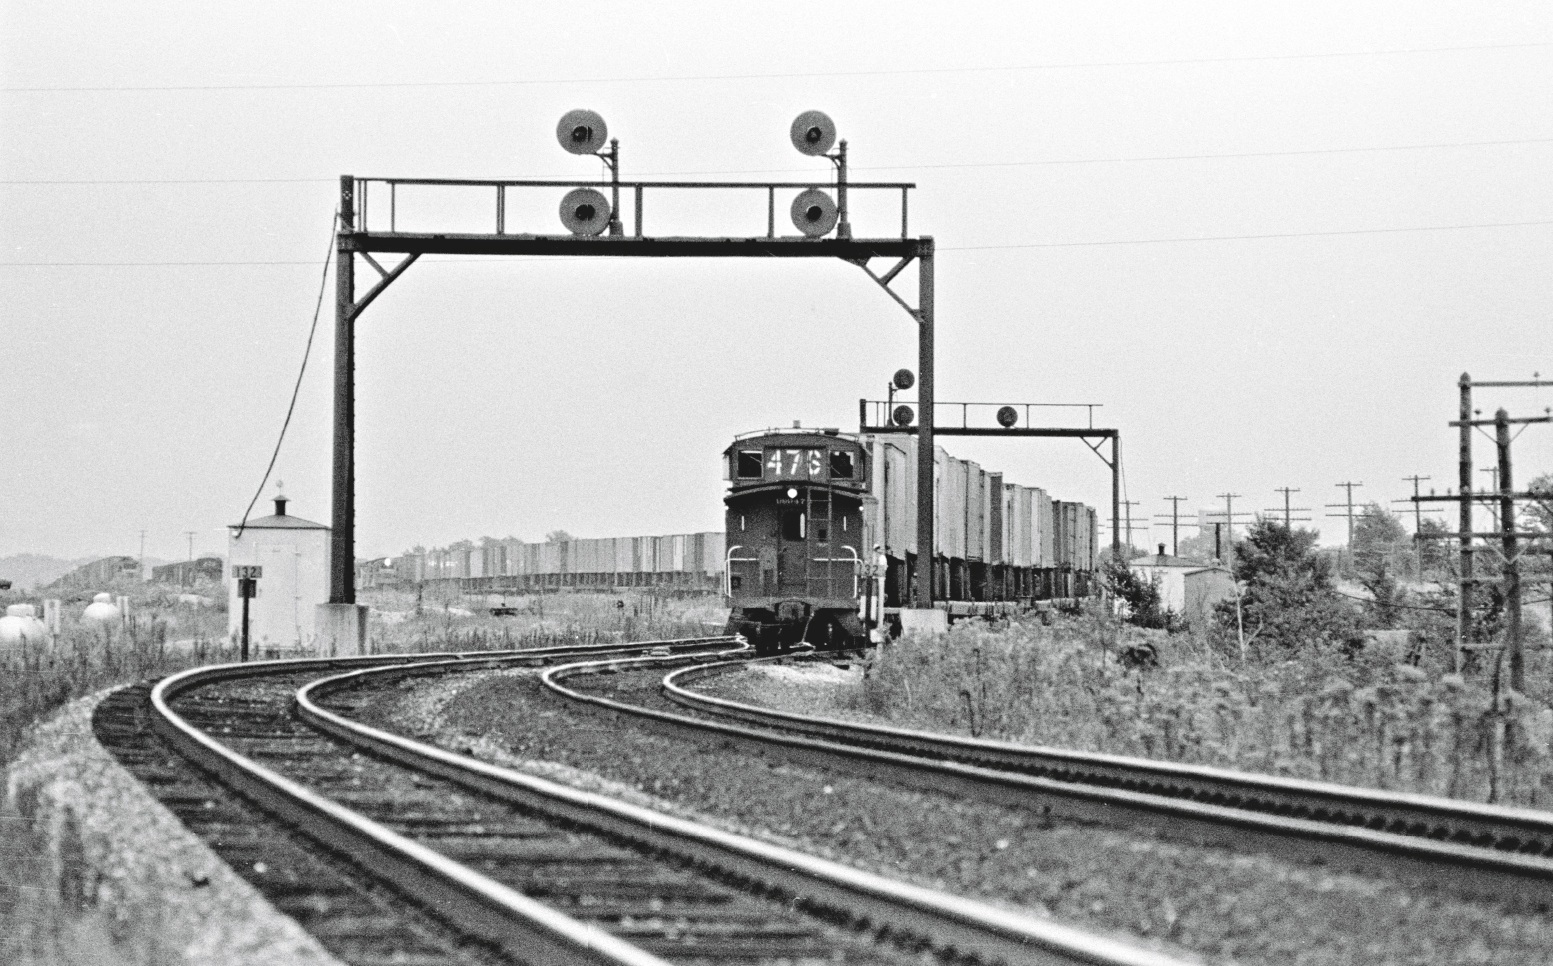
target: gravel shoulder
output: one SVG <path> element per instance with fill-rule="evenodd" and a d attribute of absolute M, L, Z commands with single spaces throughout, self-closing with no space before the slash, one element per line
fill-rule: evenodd
<path fill-rule="evenodd" d="M 363 716 L 372 723 L 521 769 L 917 883 L 1132 939 L 1172 952 L 1185 950 L 1218 962 L 1324 964 L 1353 963 L 1547 963 L 1553 944 L 1553 920 L 1400 886 L 1388 881 L 1225 850 L 1184 845 L 1139 832 L 1048 821 L 1038 814 L 729 753 L 726 749 L 644 733 L 612 717 L 581 710 L 544 691 L 530 671 L 503 671 L 407 682 L 381 695 Z M 845 689 L 847 672 L 832 669 L 815 681 L 776 686 L 757 677 L 724 688 L 728 695 L 811 712 L 818 697 L 801 702 L 804 689 Z M 661 673 L 608 675 L 590 689 L 625 700 L 653 701 Z"/>
<path fill-rule="evenodd" d="M 93 735 L 92 714 L 109 690 L 77 700 L 36 728 L 30 743 L 5 771 L 5 799 L 0 821 L 13 896 L 0 896 L 1 952 L 21 963 L 59 961 L 118 963 L 176 963 L 191 966 L 338 966 L 338 962 L 292 920 L 273 909 L 250 884 L 234 873 L 106 751 Z"/>

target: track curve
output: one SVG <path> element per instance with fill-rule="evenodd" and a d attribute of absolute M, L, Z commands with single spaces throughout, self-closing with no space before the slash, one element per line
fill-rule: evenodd
<path fill-rule="evenodd" d="M 407 678 L 621 653 L 619 648 L 402 658 L 275 662 L 196 669 L 161 681 L 149 696 L 156 729 L 181 754 L 335 854 L 345 855 L 503 959 L 549 963 L 879 963 L 900 961 L 1058 963 L 1164 966 L 1181 961 L 1118 941 L 888 880 L 482 763 L 353 722 L 340 710 L 354 690 Z M 632 651 L 713 644 L 715 640 L 638 644 Z"/>
<path fill-rule="evenodd" d="M 879 778 L 1047 810 L 1054 815 L 1128 826 L 1148 825 L 1179 837 L 1359 869 L 1544 910 L 1553 908 L 1553 855 L 1546 851 L 1553 834 L 1553 817 L 1529 810 L 1501 808 L 1145 760 L 983 741 L 796 715 L 700 694 L 684 686 L 698 677 L 730 672 L 748 661 L 724 661 L 677 669 L 665 675 L 662 691 L 667 699 L 698 714 L 692 715 L 622 703 L 567 687 L 562 681 L 608 668 L 640 668 L 677 661 L 629 659 L 580 663 L 549 669 L 541 676 L 548 686 L 569 698 L 685 734 L 735 741 L 795 760 L 859 770 Z"/>

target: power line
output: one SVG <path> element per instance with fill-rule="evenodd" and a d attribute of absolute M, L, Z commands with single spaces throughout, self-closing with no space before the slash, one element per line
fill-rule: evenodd
<path fill-rule="evenodd" d="M 1010 249 L 1089 247 L 1178 243 L 1279 239 L 1401 233 L 1540 226 L 1553 225 L 1553 220 L 1502 223 L 1486 223 L 1388 228 L 1212 236 L 1093 241 L 1083 242 L 1024 243 L 978 246 L 940 246 L 937 251 L 964 251 Z"/>
<path fill-rule="evenodd" d="M 1553 138 L 1527 138 L 1473 142 L 1449 142 L 1420 144 L 1173 155 L 983 162 L 936 163 L 854 166 L 855 171 L 974 169 L 990 168 L 1160 162 L 1347 154 L 1505 146 L 1553 143 Z M 70 185 L 307 184 L 338 183 L 338 178 L 215 178 L 211 179 L 38 179 L 0 180 L 0 185 Z M 812 168 L 782 168 L 778 169 L 731 169 L 692 171 L 646 172 L 637 176 L 643 178 L 809 172 Z"/>
<path fill-rule="evenodd" d="M 299 371 L 283 424 L 270 460 L 254 496 L 244 514 L 237 531 L 238 535 L 242 534 L 249 516 L 272 472 L 294 412 L 316 332 L 328 278 L 331 259 L 329 255 L 333 253 L 340 217 L 337 211 L 331 227 L 329 246 L 324 260 L 319 292 L 314 314 Z"/>
<path fill-rule="evenodd" d="M 810 78 L 917 76 L 1222 64 L 1313 60 L 1541 48 L 1553 45 L 1548 42 L 1406 48 L 1382 50 L 1121 61 L 1107 61 L 991 66 L 700 75 L 670 75 L 600 78 L 547 78 L 459 81 L 433 81 L 155 85 L 113 85 L 57 87 L 0 87 L 0 94 L 19 93 L 184 92 L 217 91 L 413 89 L 637 83 L 715 82 Z"/>
<path fill-rule="evenodd" d="M 943 246 L 936 249 L 941 252 L 1114 246 L 1346 236 L 1393 233 L 1543 226 L 1553 224 L 1553 220 L 1506 223 L 1489 223 L 1454 225 L 1241 235 L 1072 242 L 1024 243 L 976 246 Z M 313 265 L 312 261 L 290 260 L 236 260 L 232 261 L 210 261 L 74 262 L 52 261 L 0 262 L 0 267 L 213 267 Z M 440 262 L 478 262 L 486 259 L 447 258 L 434 260 Z"/>

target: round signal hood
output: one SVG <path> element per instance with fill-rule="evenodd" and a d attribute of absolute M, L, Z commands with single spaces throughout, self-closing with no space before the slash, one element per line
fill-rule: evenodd
<path fill-rule="evenodd" d="M 836 138 L 836 129 L 833 121 L 822 111 L 804 111 L 794 119 L 790 128 L 790 138 L 795 148 L 800 152 L 807 155 L 822 155 L 829 151 Z"/>
<path fill-rule="evenodd" d="M 1003 406 L 997 411 L 996 418 L 998 423 L 1005 428 L 1011 428 L 1018 422 L 1018 414 L 1014 407 L 1010 406 Z"/>
<path fill-rule="evenodd" d="M 610 205 L 608 199 L 599 191 L 589 188 L 578 188 L 567 193 L 561 201 L 559 212 L 561 220 L 567 229 L 577 235 L 593 236 L 601 234 L 610 224 Z"/>
<path fill-rule="evenodd" d="M 562 147 L 568 152 L 581 155 L 594 154 L 604 149 L 608 140 L 607 127 L 602 116 L 593 111 L 580 109 L 567 112 L 560 120 L 557 127 L 557 138 Z"/>
<path fill-rule="evenodd" d="M 838 215 L 836 203 L 827 193 L 818 189 L 809 189 L 802 192 L 795 198 L 791 208 L 791 216 L 793 223 L 798 230 L 808 237 L 821 237 L 832 231 L 837 223 Z"/>
<path fill-rule="evenodd" d="M 895 373 L 892 381 L 894 386 L 898 390 L 909 390 L 915 385 L 915 377 L 911 370 L 902 368 Z"/>
<path fill-rule="evenodd" d="M 900 405 L 893 410 L 892 417 L 895 424 L 901 426 L 906 426 L 911 424 L 914 419 L 914 412 L 911 406 L 905 405 Z"/>

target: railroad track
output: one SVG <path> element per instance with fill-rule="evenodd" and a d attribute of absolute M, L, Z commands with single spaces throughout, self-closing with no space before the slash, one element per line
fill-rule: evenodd
<path fill-rule="evenodd" d="M 661 682 L 665 707 L 647 707 L 614 700 L 561 683 L 607 670 L 644 669 L 667 663 L 662 658 L 573 663 L 549 669 L 541 676 L 547 686 L 570 698 L 677 733 L 737 743 L 765 755 L 921 787 L 929 787 L 1044 811 L 1054 816 L 1126 826 L 1149 826 L 1173 836 L 1367 871 L 1543 910 L 1553 909 L 1553 816 L 1539 812 L 1116 756 L 1008 744 L 792 714 L 710 696 L 687 687 L 694 681 L 745 667 L 748 659 L 725 659 L 670 671 Z"/>
<path fill-rule="evenodd" d="M 341 863 L 359 868 L 378 885 L 409 901 L 415 917 L 452 933 L 439 950 L 419 950 L 413 961 L 576 963 L 814 963 L 965 962 L 1129 964 L 1163 966 L 1178 960 L 1079 930 L 926 890 L 484 763 L 355 722 L 348 715 L 377 690 L 409 678 L 600 657 L 608 648 L 426 659 L 286 661 L 195 669 L 160 681 L 149 693 L 151 722 L 168 746 Z M 659 642 L 678 650 L 715 641 Z M 381 947 L 356 961 L 380 960 Z"/>

